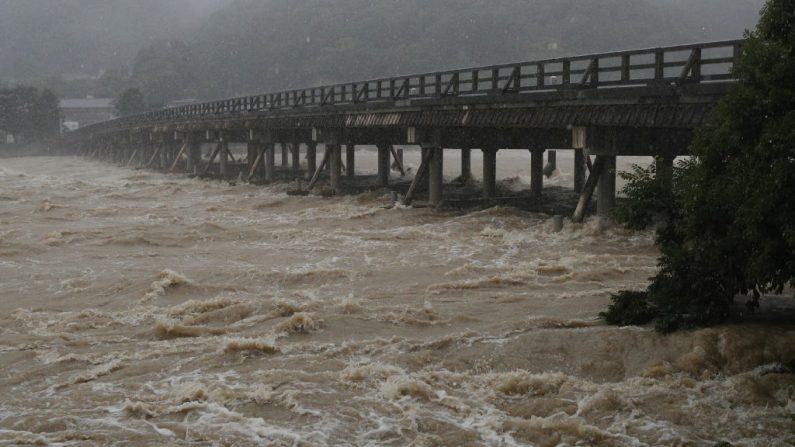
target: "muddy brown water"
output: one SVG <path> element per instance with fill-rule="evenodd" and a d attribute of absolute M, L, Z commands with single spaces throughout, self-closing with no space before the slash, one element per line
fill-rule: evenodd
<path fill-rule="evenodd" d="M 769 324 L 737 325 L 662 336 L 647 328 L 617 328 L 604 325 L 597 317 L 613 291 L 642 287 L 657 268 L 652 234 L 599 225 L 592 221 L 553 234 L 549 217 L 502 207 L 479 211 L 435 212 L 427 209 L 383 208 L 390 194 L 378 192 L 337 198 L 287 197 L 284 187 L 236 186 L 120 168 L 80 158 L 0 159 L 0 445 L 129 446 L 145 445 L 408 446 L 711 446 L 723 439 L 740 446 L 784 446 L 794 427 L 788 415 L 795 412 L 795 377 L 777 365 L 795 358 L 795 327 Z M 503 174 L 513 177 L 511 156 L 501 156 Z M 564 166 L 551 183 L 570 180 Z M 363 155 L 360 169 L 376 164 Z"/>

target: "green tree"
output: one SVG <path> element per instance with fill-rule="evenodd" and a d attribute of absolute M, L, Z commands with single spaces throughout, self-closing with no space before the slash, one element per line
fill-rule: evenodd
<path fill-rule="evenodd" d="M 130 80 L 129 69 L 123 66 L 106 70 L 96 81 L 95 92 L 90 96 L 99 97 L 117 97 L 129 84 Z"/>
<path fill-rule="evenodd" d="M 37 96 L 33 105 L 31 116 L 32 121 L 36 138 L 51 138 L 60 134 L 60 102 L 58 97 L 50 90 L 44 89 Z"/>
<path fill-rule="evenodd" d="M 143 95 L 139 89 L 135 88 L 131 88 L 124 91 L 115 101 L 115 105 L 119 116 L 126 116 L 133 115 L 144 112 L 146 108 L 144 101 Z"/>
<path fill-rule="evenodd" d="M 141 50 L 136 57 L 133 66 L 132 83 L 138 86 L 143 94 L 145 101 L 149 106 L 156 107 L 162 106 L 172 100 L 183 99 L 191 95 L 194 82 L 191 52 L 187 45 L 179 41 L 173 40 L 165 40 L 156 42 L 150 46 Z"/>
<path fill-rule="evenodd" d="M 717 107 L 710 124 L 699 132 L 691 148 L 695 161 L 680 168 L 667 216 L 668 224 L 658 232 L 657 241 L 661 249 L 660 270 L 645 292 L 623 292 L 613 297 L 614 303 L 604 315 L 612 324 L 642 323 L 653 318 L 658 329 L 666 331 L 721 322 L 729 317 L 731 306 L 737 296 L 747 296 L 750 309 L 758 307 L 759 297 L 765 293 L 781 293 L 787 285 L 795 286 L 795 201 L 791 198 L 795 187 L 795 90 L 795 0 L 769 0 L 765 6 L 757 29 L 749 34 L 734 72 L 740 80 Z M 644 177 L 635 182 L 635 187 L 652 181 Z"/>
<path fill-rule="evenodd" d="M 25 86 L 18 86 L 13 89 L 0 90 L 0 129 L 13 134 L 18 142 L 34 141 L 57 135 L 60 129 L 59 99 L 49 90 L 40 91 L 33 87 Z"/>

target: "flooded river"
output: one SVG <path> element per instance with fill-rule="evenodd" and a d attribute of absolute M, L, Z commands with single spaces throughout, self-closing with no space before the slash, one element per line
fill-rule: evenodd
<path fill-rule="evenodd" d="M 612 291 L 643 287 L 656 270 L 656 253 L 651 232 L 632 232 L 588 222 L 553 234 L 548 216 L 499 207 L 481 211 L 443 211 L 384 207 L 390 195 L 380 192 L 331 198 L 286 196 L 286 186 L 238 186 L 121 168 L 80 158 L 0 158 L 0 445 L 380 446 L 712 446 L 725 439 L 737 446 L 784 446 L 794 427 L 789 415 L 795 412 L 795 377 L 779 364 L 795 359 L 795 328 L 767 324 L 720 327 L 662 337 L 649 328 L 610 328 L 597 318 Z M 553 182 L 569 183 L 564 169 Z"/>

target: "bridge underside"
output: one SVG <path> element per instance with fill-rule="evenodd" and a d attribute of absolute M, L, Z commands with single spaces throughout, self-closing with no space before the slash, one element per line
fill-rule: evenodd
<path fill-rule="evenodd" d="M 727 84 L 700 84 L 684 87 L 626 88 L 601 90 L 571 90 L 570 99 L 562 100 L 557 94 L 554 100 L 537 93 L 528 98 L 506 98 L 502 103 L 444 100 L 413 103 L 339 107 L 295 108 L 288 110 L 263 113 L 242 113 L 186 118 L 165 123 L 147 124 L 114 130 L 103 136 L 113 137 L 125 134 L 224 131 L 232 141 L 249 141 L 252 131 L 275 141 L 316 141 L 322 143 L 322 135 L 331 130 L 344 143 L 367 145 L 390 144 L 415 144 L 408 129 L 432 129 L 440 131 L 442 147 L 451 148 L 475 148 L 494 147 L 505 149 L 573 148 L 572 128 L 588 128 L 586 146 L 592 154 L 667 156 L 687 155 L 693 129 L 705 123 L 718 97 L 726 91 Z"/>

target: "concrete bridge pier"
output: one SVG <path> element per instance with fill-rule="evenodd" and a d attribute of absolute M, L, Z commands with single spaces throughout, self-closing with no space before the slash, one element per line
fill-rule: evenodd
<path fill-rule="evenodd" d="M 171 141 L 164 135 L 161 135 L 159 139 L 160 155 L 160 170 L 166 170 L 169 166 L 169 156 L 172 145 Z"/>
<path fill-rule="evenodd" d="M 396 160 L 399 164 L 405 168 L 404 159 L 404 150 L 401 148 L 395 150 Z M 402 177 L 405 176 L 405 171 L 402 171 L 401 174 Z"/>
<path fill-rule="evenodd" d="M 613 155 L 603 155 L 604 163 L 604 169 L 598 179 L 597 200 L 597 215 L 602 218 L 609 218 L 615 205 L 616 185 L 616 163 L 617 157 Z"/>
<path fill-rule="evenodd" d="M 544 149 L 531 149 L 531 194 L 535 197 L 541 197 L 543 190 L 544 168 Z"/>
<path fill-rule="evenodd" d="M 547 164 L 544 168 L 544 175 L 547 177 L 551 177 L 551 176 L 557 168 L 557 152 L 553 150 L 547 150 Z"/>
<path fill-rule="evenodd" d="M 317 143 L 311 141 L 306 144 L 307 175 L 306 178 L 311 179 L 317 169 Z"/>
<path fill-rule="evenodd" d="M 444 149 L 441 147 L 432 147 L 428 149 L 431 150 L 429 168 L 429 205 L 435 207 L 440 205 L 443 200 L 443 161 Z"/>
<path fill-rule="evenodd" d="M 229 170 L 228 165 L 229 161 L 228 154 L 228 142 L 226 137 L 223 132 L 219 132 L 218 138 L 218 142 L 220 149 L 218 153 L 219 167 L 219 173 L 221 178 L 224 179 L 229 175 Z"/>
<path fill-rule="evenodd" d="M 495 147 L 482 148 L 483 158 L 483 177 L 482 181 L 483 185 L 483 199 L 493 199 L 496 195 L 496 175 L 497 157 L 498 149 Z"/>
<path fill-rule="evenodd" d="M 276 174 L 275 154 L 276 152 L 275 143 L 267 139 L 264 144 L 265 146 L 265 183 L 273 183 L 276 177 L 275 172 Z"/>
<path fill-rule="evenodd" d="M 585 157 L 586 137 L 586 129 L 583 127 L 574 127 L 572 130 L 572 146 L 574 149 L 574 164 L 573 168 L 574 186 L 575 192 L 582 194 L 586 181 L 586 169 L 587 169 Z"/>
<path fill-rule="evenodd" d="M 289 157 L 288 152 L 289 152 L 287 143 L 286 142 L 282 142 L 280 143 L 281 149 L 281 166 L 283 170 L 288 170 L 289 166 Z"/>
<path fill-rule="evenodd" d="M 346 145 L 346 177 L 351 180 L 355 178 L 355 157 L 356 159 L 355 150 L 355 144 L 350 143 Z"/>
<path fill-rule="evenodd" d="M 187 165 L 187 171 L 190 173 L 196 174 L 200 168 L 201 158 L 201 141 L 194 133 L 187 133 L 187 142 L 188 146 L 187 151 L 188 160 Z"/>
<path fill-rule="evenodd" d="M 139 169 L 144 167 L 148 161 L 150 156 L 149 151 L 149 147 L 145 141 L 138 140 L 135 144 L 138 148 L 138 153 L 135 161 L 134 162 L 135 169 Z"/>
<path fill-rule="evenodd" d="M 655 163 L 656 177 L 666 189 L 670 190 L 673 186 L 673 180 L 674 156 L 668 155 L 662 155 L 655 157 Z"/>
<path fill-rule="evenodd" d="M 377 181 L 377 186 L 383 187 L 387 187 L 389 184 L 390 172 L 391 168 L 390 166 L 391 162 L 390 157 L 390 145 L 385 143 L 381 143 L 377 145 L 378 155 L 378 162 L 377 166 L 378 170 Z"/>
<path fill-rule="evenodd" d="M 246 158 L 247 164 L 247 171 L 251 173 L 255 172 L 257 168 L 255 164 L 257 160 L 259 146 L 250 133 L 249 138 L 247 142 L 247 154 Z"/>
<path fill-rule="evenodd" d="M 586 171 L 587 169 L 584 149 L 574 149 L 574 190 L 578 193 L 582 193 L 585 185 L 586 179 Z"/>
<path fill-rule="evenodd" d="M 341 189 L 342 168 L 341 145 L 337 143 L 332 143 L 326 145 L 330 176 L 330 186 L 336 195 Z"/>
<path fill-rule="evenodd" d="M 295 179 L 301 179 L 300 150 L 300 142 L 296 141 L 291 145 L 292 149 L 291 153 L 292 159 L 292 177 Z"/>
<path fill-rule="evenodd" d="M 466 184 L 470 181 L 472 176 L 471 167 L 471 148 L 461 148 L 461 171 L 460 180 L 462 184 Z"/>

